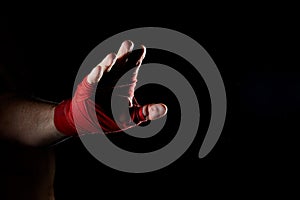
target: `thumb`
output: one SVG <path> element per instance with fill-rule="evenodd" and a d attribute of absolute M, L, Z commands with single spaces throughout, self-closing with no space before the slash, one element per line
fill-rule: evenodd
<path fill-rule="evenodd" d="M 147 120 L 155 120 L 160 118 L 166 115 L 168 110 L 166 105 L 162 103 L 158 103 L 160 104 L 148 104 L 143 106 L 143 114 Z"/>
<path fill-rule="evenodd" d="M 115 64 L 117 57 L 115 53 L 110 53 L 95 67 L 92 70 L 87 77 L 87 80 L 89 84 L 97 84 L 100 80 L 103 75 L 104 71 L 105 72 Z"/>

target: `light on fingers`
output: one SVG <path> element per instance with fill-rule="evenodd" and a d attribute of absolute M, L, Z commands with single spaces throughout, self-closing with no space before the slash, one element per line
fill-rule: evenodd
<path fill-rule="evenodd" d="M 92 70 L 89 75 L 88 74 L 87 81 L 91 84 L 95 84 L 99 82 L 102 76 L 105 71 L 109 71 L 116 61 L 116 57 L 117 58 L 115 53 L 110 53 L 94 68 Z"/>
<path fill-rule="evenodd" d="M 167 114 L 167 110 L 168 110 L 166 105 L 161 103 L 159 104 L 151 104 L 144 106 L 143 113 L 149 121 L 150 120 L 155 120 L 160 118 L 166 115 Z"/>
<path fill-rule="evenodd" d="M 128 40 L 124 41 L 121 45 L 121 46 L 118 51 L 117 56 L 117 58 L 120 58 L 129 53 L 133 50 L 134 46 L 134 43 L 132 41 Z"/>

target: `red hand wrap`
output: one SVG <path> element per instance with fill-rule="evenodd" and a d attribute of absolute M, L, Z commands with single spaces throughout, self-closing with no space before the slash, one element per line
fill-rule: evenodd
<path fill-rule="evenodd" d="M 142 108 L 135 100 L 131 114 L 131 118 L 127 123 L 122 122 L 120 128 L 115 121 L 107 114 L 104 111 L 101 107 L 101 105 L 98 105 L 91 99 L 96 91 L 97 85 L 92 85 L 87 82 L 87 77 L 85 77 L 83 81 L 79 84 L 72 100 L 67 100 L 62 102 L 55 108 L 54 119 L 54 123 L 58 131 L 66 135 L 72 135 L 90 133 L 99 133 L 103 132 L 106 133 L 115 132 L 127 129 L 132 127 L 146 120 L 142 112 Z"/>

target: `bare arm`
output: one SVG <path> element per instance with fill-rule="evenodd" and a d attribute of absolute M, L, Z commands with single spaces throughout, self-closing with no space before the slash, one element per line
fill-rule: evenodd
<path fill-rule="evenodd" d="M 20 143 L 33 146 L 38 146 L 47 145 L 59 139 L 63 138 L 63 135 L 56 130 L 53 119 L 54 119 L 54 109 L 56 105 L 52 103 L 45 102 L 38 100 L 21 97 L 13 94 L 0 95 L 0 139 L 6 139 Z"/>
<path fill-rule="evenodd" d="M 121 122 L 121 129 L 118 124 L 99 108 L 95 114 L 100 118 L 94 119 L 90 112 L 91 110 L 86 108 L 95 107 L 95 103 L 90 100 L 92 94 L 98 83 L 104 74 L 116 73 L 128 63 L 134 67 L 133 74 L 127 78 L 126 86 L 120 91 L 119 97 L 122 101 L 124 109 L 128 112 L 128 105 L 133 105 L 134 90 L 136 85 L 138 72 L 146 53 L 146 49 L 143 45 L 140 51 L 130 59 L 129 54 L 132 54 L 133 44 L 131 41 L 124 41 L 121 46 L 117 54 L 113 53 L 109 54 L 95 67 L 92 70 L 80 84 L 75 93 L 73 98 L 66 101 L 59 105 L 34 99 L 26 98 L 11 94 L 0 96 L 0 139 L 6 139 L 28 145 L 35 146 L 48 145 L 68 135 L 78 135 L 77 128 L 85 133 L 99 133 L 99 121 L 102 125 L 101 129 L 106 133 L 119 131 L 134 127 L 141 121 L 146 120 L 155 120 L 164 116 L 167 112 L 167 107 L 163 104 L 150 104 L 142 106 L 138 105 L 134 107 L 135 110 L 131 116 L 125 117 L 124 113 L 120 112 L 119 119 Z M 73 118 L 77 119 L 75 127 L 75 122 Z M 112 73 L 110 70 L 114 66 Z"/>

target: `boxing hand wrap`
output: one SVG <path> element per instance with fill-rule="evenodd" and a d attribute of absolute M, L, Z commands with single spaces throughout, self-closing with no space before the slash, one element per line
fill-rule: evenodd
<path fill-rule="evenodd" d="M 117 123 L 111 116 L 104 112 L 101 106 L 97 104 L 90 98 L 94 96 L 96 91 L 97 85 L 89 84 L 87 81 L 87 77 L 85 77 L 83 81 L 77 86 L 77 89 L 73 98 L 62 102 L 56 106 L 54 113 L 54 123 L 58 131 L 64 134 L 69 136 L 71 135 L 93 133 L 107 133 L 116 132 L 130 128 L 146 120 L 143 114 L 142 109 L 143 107 L 139 105 L 136 101 L 130 103 L 132 106 L 130 110 L 131 119 L 125 122 Z"/>

